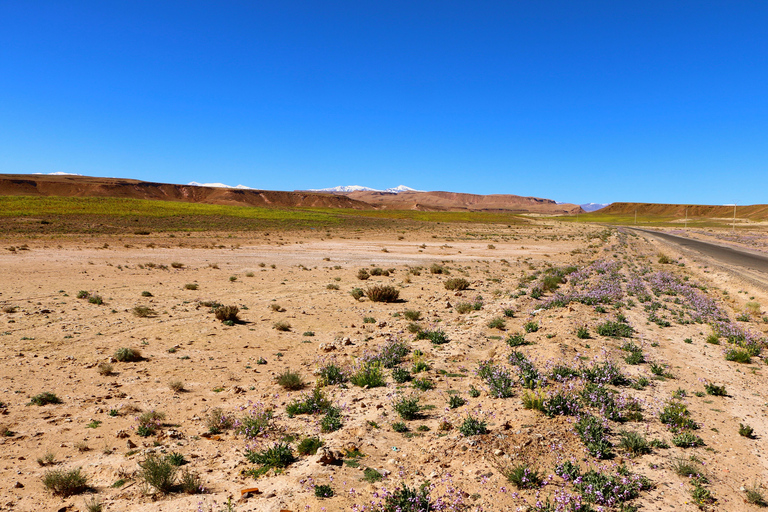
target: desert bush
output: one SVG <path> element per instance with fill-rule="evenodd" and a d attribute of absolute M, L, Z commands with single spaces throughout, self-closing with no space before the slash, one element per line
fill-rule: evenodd
<path fill-rule="evenodd" d="M 103 376 L 110 376 L 114 373 L 113 372 L 114 369 L 112 364 L 105 362 L 103 362 L 99 364 L 98 369 L 98 373 Z"/>
<path fill-rule="evenodd" d="M 247 439 L 253 439 L 263 434 L 270 429 L 273 413 L 271 409 L 265 409 L 259 404 L 252 406 L 235 424 L 237 434 L 243 435 Z"/>
<path fill-rule="evenodd" d="M 153 297 L 153 294 L 151 292 L 147 291 L 142 291 L 141 294 L 142 297 Z"/>
<path fill-rule="evenodd" d="M 597 326 L 596 330 L 599 335 L 611 337 L 631 337 L 635 330 L 629 325 L 621 322 L 607 321 L 606 322 Z"/>
<path fill-rule="evenodd" d="M 487 426 L 486 422 L 481 420 L 477 419 L 470 415 L 468 415 L 464 420 L 462 424 L 459 428 L 460 433 L 466 436 L 483 435 L 488 433 Z"/>
<path fill-rule="evenodd" d="M 80 299 L 86 299 L 90 296 L 90 292 L 84 290 L 80 290 L 77 294 L 77 298 Z"/>
<path fill-rule="evenodd" d="M 525 409 L 536 410 L 544 413 L 544 402 L 547 396 L 540 390 L 528 390 L 523 394 L 522 401 L 523 405 Z"/>
<path fill-rule="evenodd" d="M 354 299 L 358 300 L 362 298 L 365 294 L 365 292 L 360 288 L 353 288 L 353 289 L 350 293 L 350 294 Z"/>
<path fill-rule="evenodd" d="M 387 276 L 391 275 L 389 270 L 385 270 L 381 268 L 377 267 L 374 267 L 376 268 L 371 269 L 370 274 L 372 276 Z"/>
<path fill-rule="evenodd" d="M 165 458 L 151 453 L 144 461 L 139 463 L 140 469 L 138 474 L 138 478 L 146 487 L 155 489 L 158 492 L 165 494 L 170 493 L 173 489 L 176 483 L 177 467 Z"/>
<path fill-rule="evenodd" d="M 369 483 L 375 483 L 380 481 L 383 479 L 383 475 L 375 469 L 368 467 L 366 467 L 363 474 L 363 480 Z"/>
<path fill-rule="evenodd" d="M 332 283 L 327 285 L 326 284 L 326 289 L 331 290 L 338 290 L 341 288 L 337 285 Z"/>
<path fill-rule="evenodd" d="M 728 349 L 725 353 L 725 360 L 730 361 L 746 364 L 751 363 L 751 358 L 750 354 L 747 350 L 740 348 L 734 348 L 732 349 Z"/>
<path fill-rule="evenodd" d="M 589 339 L 590 337 L 589 331 L 587 327 L 583 325 L 578 327 L 576 331 L 576 335 L 578 339 Z"/>
<path fill-rule="evenodd" d="M 327 411 L 331 406 L 331 402 L 325 395 L 320 388 L 313 388 L 312 392 L 308 394 L 303 394 L 301 398 L 296 399 L 288 404 L 286 407 L 286 411 L 289 417 L 299 414 L 315 414 Z"/>
<path fill-rule="evenodd" d="M 512 396 L 514 383 L 510 372 L 504 367 L 494 364 L 491 360 L 478 362 L 477 376 L 484 381 L 489 388 L 489 395 L 496 398 L 507 398 Z"/>
<path fill-rule="evenodd" d="M 686 431 L 673 436 L 672 440 L 672 444 L 678 447 L 685 448 L 692 447 L 696 447 L 704 445 L 704 441 L 698 436 L 690 432 Z"/>
<path fill-rule="evenodd" d="M 613 475 L 592 469 L 581 475 L 579 480 L 574 483 L 574 487 L 582 496 L 583 501 L 600 505 L 615 505 L 623 510 L 633 510 L 634 508 L 623 506 L 624 502 L 637 498 L 641 490 L 649 489 L 651 485 L 650 481 L 637 475 L 631 475 L 625 467 L 621 466 L 618 469 L 619 475 Z"/>
<path fill-rule="evenodd" d="M 282 373 L 277 376 L 276 380 L 278 384 L 282 387 L 287 390 L 297 390 L 302 389 L 306 386 L 300 374 L 289 369 L 285 369 Z"/>
<path fill-rule="evenodd" d="M 378 285 L 376 286 L 370 287 L 365 290 L 365 294 L 368 299 L 374 302 L 383 302 L 388 303 L 396 301 L 399 296 L 399 291 L 394 286 L 388 285 Z"/>
<path fill-rule="evenodd" d="M 42 457 L 38 457 L 36 461 L 37 461 L 38 465 L 43 466 L 47 466 L 56 464 L 56 458 L 53 452 L 50 451 L 45 453 Z"/>
<path fill-rule="evenodd" d="M 510 468 L 505 468 L 502 472 L 509 482 L 519 489 L 533 489 L 538 488 L 542 485 L 543 481 L 542 475 L 537 470 L 530 468 L 527 464 L 523 463 Z"/>
<path fill-rule="evenodd" d="M 99 295 L 92 295 L 88 297 L 88 302 L 92 304 L 101 305 L 104 303 L 103 298 Z"/>
<path fill-rule="evenodd" d="M 751 504 L 755 505 L 759 507 L 768 507 L 768 503 L 763 496 L 760 484 L 755 483 L 745 488 L 746 501 Z"/>
<path fill-rule="evenodd" d="M 458 302 L 454 308 L 457 313 L 461 314 L 465 314 L 473 310 L 473 306 L 471 303 L 467 302 Z"/>
<path fill-rule="evenodd" d="M 444 282 L 444 286 L 446 290 L 455 291 L 465 290 L 469 288 L 470 284 L 469 281 L 463 278 L 449 278 Z"/>
<path fill-rule="evenodd" d="M 367 269 L 363 268 L 360 268 L 357 274 L 357 278 L 360 280 L 367 280 L 370 278 L 370 274 Z"/>
<path fill-rule="evenodd" d="M 719 396 L 728 396 L 726 391 L 725 386 L 717 385 L 710 383 L 705 383 L 705 390 L 708 395 Z"/>
<path fill-rule="evenodd" d="M 66 498 L 67 497 L 85 492 L 88 488 L 88 478 L 81 472 L 81 468 L 77 468 L 72 470 L 51 470 L 46 472 L 42 478 L 42 482 L 45 488 L 53 492 L 54 495 L 58 495 Z"/>
<path fill-rule="evenodd" d="M 104 505 L 102 501 L 96 497 L 92 497 L 85 500 L 83 504 L 86 512 L 102 512 Z"/>
<path fill-rule="evenodd" d="M 521 346 L 530 344 L 531 343 L 525 340 L 524 334 L 520 333 L 513 333 L 506 339 L 506 343 L 511 347 Z"/>
<path fill-rule="evenodd" d="M 187 283 L 184 285 L 184 289 L 189 290 L 198 290 L 199 286 L 199 284 L 195 283 Z"/>
<path fill-rule="evenodd" d="M 324 416 L 320 422 L 320 426 L 321 432 L 326 433 L 337 431 L 342 427 L 342 421 L 341 410 L 340 408 L 331 406 L 326 411 Z"/>
<path fill-rule="evenodd" d="M 673 260 L 665 254 L 661 253 L 658 253 L 658 263 L 663 264 L 669 264 L 673 263 L 674 260 Z"/>
<path fill-rule="evenodd" d="M 289 322 L 285 321 L 278 321 L 273 324 L 273 328 L 278 331 L 283 332 L 287 332 L 291 331 L 291 326 Z"/>
<path fill-rule="evenodd" d="M 393 368 L 391 374 L 394 381 L 401 384 L 407 382 L 411 380 L 411 373 L 406 369 L 398 367 Z"/>
<path fill-rule="evenodd" d="M 315 436 L 305 438 L 298 444 L 297 448 L 297 452 L 301 455 L 315 455 L 317 451 L 324 443 L 320 438 Z"/>
<path fill-rule="evenodd" d="M 334 492 L 331 486 L 327 484 L 317 484 L 314 488 L 314 493 L 315 497 L 320 498 L 328 498 L 333 496 Z"/>
<path fill-rule="evenodd" d="M 57 397 L 57 395 L 51 392 L 44 392 L 34 396 L 30 400 L 30 404 L 34 405 L 43 406 L 49 404 L 58 404 L 62 403 L 61 399 Z"/>
<path fill-rule="evenodd" d="M 218 408 L 214 408 L 207 413 L 204 421 L 209 433 L 216 434 L 220 433 L 233 427 L 234 423 L 234 419 L 230 416 L 224 413 L 222 409 Z"/>
<path fill-rule="evenodd" d="M 179 467 L 183 465 L 188 464 L 188 462 L 185 458 L 184 455 L 179 452 L 172 452 L 164 457 L 168 462 L 175 466 Z"/>
<path fill-rule="evenodd" d="M 246 450 L 245 455 L 248 461 L 255 464 L 260 464 L 267 468 L 284 468 L 295 462 L 296 459 L 290 446 L 288 443 L 279 442 L 264 450 L 258 451 L 251 449 Z"/>
<path fill-rule="evenodd" d="M 181 473 L 179 480 L 179 486 L 182 492 L 189 494 L 199 494 L 205 492 L 201 479 L 198 474 L 184 468 Z"/>
<path fill-rule="evenodd" d="M 135 306 L 132 310 L 133 315 L 137 317 L 143 318 L 156 316 L 156 311 L 150 307 L 144 306 Z"/>
<path fill-rule="evenodd" d="M 440 329 L 436 329 L 432 330 L 422 330 L 417 333 L 416 339 L 418 340 L 427 339 L 435 345 L 441 345 L 449 342 L 450 341 L 444 331 Z"/>
<path fill-rule="evenodd" d="M 216 308 L 214 312 L 216 319 L 223 322 L 227 321 L 234 322 L 238 321 L 239 308 L 235 305 L 229 305 L 225 306 L 223 305 Z"/>
<path fill-rule="evenodd" d="M 487 325 L 489 327 L 487 328 L 503 330 L 506 328 L 506 324 L 503 318 L 497 317 L 490 320 Z"/>
<path fill-rule="evenodd" d="M 751 426 L 740 423 L 738 431 L 739 435 L 743 437 L 750 438 L 750 439 L 754 438 L 754 430 Z"/>
<path fill-rule="evenodd" d="M 413 394 L 408 396 L 398 396 L 393 402 L 393 408 L 403 420 L 412 420 L 418 417 L 421 409 L 419 405 L 419 397 Z"/>
<path fill-rule="evenodd" d="M 379 387 L 386 385 L 382 368 L 382 364 L 379 362 L 370 362 L 360 365 L 350 377 L 350 381 L 356 386 L 363 387 L 367 386 L 368 388 Z"/>
<path fill-rule="evenodd" d="M 169 388 L 176 393 L 177 393 L 185 391 L 184 383 L 182 381 L 178 380 L 171 380 L 169 383 Z"/>
<path fill-rule="evenodd" d="M 327 362 L 320 367 L 318 373 L 318 382 L 320 386 L 332 385 L 344 383 L 348 380 L 348 376 L 344 369 L 334 362 Z"/>
<path fill-rule="evenodd" d="M 392 430 L 399 433 L 403 433 L 408 431 L 408 429 L 407 425 L 403 422 L 394 422 L 391 424 Z"/>
<path fill-rule="evenodd" d="M 606 459 L 611 457 L 611 444 L 607 437 L 607 430 L 600 419 L 587 414 L 581 417 L 575 425 L 576 431 L 582 441 L 590 454 L 599 459 Z"/>
<path fill-rule="evenodd" d="M 137 434 L 143 437 L 147 437 L 154 434 L 161 425 L 161 421 L 166 417 L 164 413 L 155 411 L 150 411 L 140 415 L 137 419 L 138 423 L 137 430 Z"/>
<path fill-rule="evenodd" d="M 538 322 L 534 321 L 529 321 L 524 324 L 524 329 L 527 333 L 531 333 L 536 332 L 539 330 L 539 326 Z"/>
<path fill-rule="evenodd" d="M 421 318 L 421 312 L 416 310 L 415 310 L 408 309 L 404 311 L 403 316 L 408 320 L 414 322 L 419 321 Z"/>
<path fill-rule="evenodd" d="M 430 273 L 433 274 L 449 274 L 449 273 L 445 267 L 439 264 L 435 263 L 430 266 Z"/>
<path fill-rule="evenodd" d="M 124 362 L 135 362 L 143 360 L 141 354 L 139 350 L 125 347 L 117 349 L 113 356 L 117 361 Z"/>
<path fill-rule="evenodd" d="M 450 409 L 454 409 L 462 406 L 466 404 L 466 400 L 458 395 L 453 394 L 448 397 L 448 405 Z"/>
<path fill-rule="evenodd" d="M 690 413 L 684 403 L 677 401 L 670 401 L 664 407 L 659 416 L 660 421 L 664 424 L 673 429 L 698 429 L 698 425 L 694 421 L 690 419 Z"/>
<path fill-rule="evenodd" d="M 422 391 L 428 391 L 434 389 L 435 385 L 431 379 L 424 377 L 426 378 L 414 379 L 412 383 L 414 388 L 418 389 Z"/>
<path fill-rule="evenodd" d="M 570 416 L 575 415 L 579 412 L 580 408 L 578 397 L 566 392 L 561 391 L 552 394 L 545 399 L 542 404 L 542 410 L 548 417 L 552 417 L 560 415 L 565 416 Z"/>
<path fill-rule="evenodd" d="M 652 452 L 649 444 L 645 437 L 635 432 L 627 431 L 623 431 L 619 433 L 621 437 L 618 446 L 633 456 L 643 455 Z"/>
<path fill-rule="evenodd" d="M 580 376 L 581 372 L 578 370 L 565 365 L 557 365 L 553 367 L 550 373 L 550 378 L 556 381 L 561 382 Z"/>

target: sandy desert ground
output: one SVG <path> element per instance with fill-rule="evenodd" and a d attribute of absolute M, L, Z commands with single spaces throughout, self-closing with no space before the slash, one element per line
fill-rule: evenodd
<path fill-rule="evenodd" d="M 619 229 L 541 220 L 529 226 L 441 225 L 415 230 L 238 234 L 5 238 L 0 253 L 0 403 L 0 510 L 91 510 L 124 511 L 249 511 L 392 510 L 405 485 L 418 496 L 423 484 L 438 510 L 631 510 L 758 510 L 762 483 L 768 482 L 768 388 L 761 351 L 768 328 L 766 291 L 703 259 Z M 165 468 L 183 459 L 174 484 L 166 494 L 146 483 L 148 461 Z M 77 469 L 88 479 L 83 492 L 54 494 L 43 482 Z M 400 293 L 397 302 L 375 302 L 349 292 L 390 285 Z M 264 467 L 259 456 L 277 445 L 296 459 L 285 467 Z M 240 319 L 231 326 L 217 320 L 214 310 L 219 305 L 237 305 Z M 299 373 L 304 389 L 285 389 L 286 373 Z M 183 493 L 182 476 L 203 486 L 203 493 Z M 140 350 L 141 360 L 122 363 L 119 349 Z M 467 280 L 468 290 L 447 290 L 447 280 Z M 314 436 L 324 443 L 315 454 L 305 452 Z M 41 405 L 48 392 L 62 402 Z M 302 404 L 320 411 L 302 415 Z M 333 497 L 315 496 L 332 488 Z"/>

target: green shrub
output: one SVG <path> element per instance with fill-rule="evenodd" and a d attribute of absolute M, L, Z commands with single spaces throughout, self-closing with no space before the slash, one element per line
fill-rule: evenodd
<path fill-rule="evenodd" d="M 427 378 L 423 378 L 419 379 L 413 379 L 413 387 L 418 389 L 422 391 L 428 391 L 434 389 L 435 385 L 431 379 Z"/>
<path fill-rule="evenodd" d="M 651 450 L 647 440 L 642 435 L 635 432 L 627 431 L 619 432 L 621 437 L 618 446 L 633 456 L 636 456 L 650 453 Z"/>
<path fill-rule="evenodd" d="M 457 291 L 465 290 L 469 288 L 470 284 L 466 279 L 462 278 L 449 278 L 444 282 L 444 286 L 446 290 Z"/>
<path fill-rule="evenodd" d="M 470 415 L 468 415 L 464 420 L 462 424 L 459 428 L 459 432 L 465 436 L 483 435 L 488 433 L 486 421 L 479 420 Z"/>
<path fill-rule="evenodd" d="M 317 451 L 324 443 L 318 436 L 313 436 L 302 439 L 302 440 L 297 447 L 297 452 L 301 455 L 315 455 Z"/>
<path fill-rule="evenodd" d="M 458 395 L 450 395 L 448 400 L 448 404 L 450 409 L 454 409 L 462 406 L 466 404 L 466 400 Z"/>
<path fill-rule="evenodd" d="M 288 390 L 298 390 L 303 389 L 306 385 L 302 378 L 300 374 L 289 369 L 285 369 L 282 373 L 277 376 L 277 382 L 282 388 Z"/>
<path fill-rule="evenodd" d="M 178 452 L 172 452 L 165 456 L 166 460 L 173 465 L 178 467 L 186 464 L 189 462 L 185 459 L 184 455 Z"/>
<path fill-rule="evenodd" d="M 534 321 L 527 321 L 524 326 L 524 331 L 525 329 L 526 333 L 531 333 L 536 332 L 539 330 L 539 326 L 538 322 Z"/>
<path fill-rule="evenodd" d="M 393 408 L 403 420 L 412 420 L 418 417 L 421 409 L 419 405 L 419 397 L 415 395 L 410 395 L 408 396 L 401 396 L 395 399 L 393 403 Z"/>
<path fill-rule="evenodd" d="M 321 432 L 326 433 L 337 431 L 341 428 L 343 423 L 340 409 L 332 406 L 327 409 L 325 414 L 320 423 Z"/>
<path fill-rule="evenodd" d="M 411 373 L 406 369 L 398 367 L 392 369 L 392 377 L 395 382 L 401 384 L 407 382 L 411 380 Z"/>
<path fill-rule="evenodd" d="M 370 274 L 367 269 L 363 268 L 362 268 L 358 270 L 357 277 L 360 280 L 367 280 L 370 278 Z"/>
<path fill-rule="evenodd" d="M 704 441 L 699 437 L 690 432 L 686 431 L 676 435 L 672 438 L 672 442 L 675 446 L 683 448 L 696 447 L 704 445 Z"/>
<path fill-rule="evenodd" d="M 179 486 L 184 493 L 189 494 L 200 494 L 205 492 L 201 479 L 198 474 L 184 468 L 179 479 Z"/>
<path fill-rule="evenodd" d="M 34 405 L 43 406 L 49 404 L 59 404 L 63 402 L 54 393 L 50 392 L 44 392 L 34 396 L 30 400 L 30 404 Z"/>
<path fill-rule="evenodd" d="M 524 334 L 520 333 L 513 333 L 506 339 L 506 343 L 511 347 L 516 347 L 530 344 L 530 342 L 526 341 Z"/>
<path fill-rule="evenodd" d="M 586 447 L 588 452 L 593 456 L 600 459 L 606 459 L 611 457 L 611 446 L 610 442 L 607 438 L 607 431 L 600 419 L 590 415 L 583 415 L 575 425 L 576 432 Z"/>
<path fill-rule="evenodd" d="M 487 328 L 503 330 L 506 328 L 506 324 L 503 318 L 497 317 L 490 320 L 487 325 L 489 327 Z"/>
<path fill-rule="evenodd" d="M 541 474 L 536 470 L 531 468 L 526 464 L 520 464 L 518 465 L 504 470 L 503 473 L 509 482 L 519 489 L 532 489 L 539 488 L 542 484 L 543 479 Z"/>
<path fill-rule="evenodd" d="M 348 380 L 348 376 L 342 368 L 334 362 L 329 362 L 320 367 L 318 377 L 319 384 L 322 386 L 340 384 L 345 382 Z"/>
<path fill-rule="evenodd" d="M 467 302 L 458 302 L 454 308 L 455 311 L 460 314 L 465 314 L 473 310 L 473 306 L 471 303 Z"/>
<path fill-rule="evenodd" d="M 738 432 L 740 436 L 752 439 L 753 437 L 754 439 L 754 430 L 751 426 L 740 423 Z"/>
<path fill-rule="evenodd" d="M 725 351 L 725 359 L 728 361 L 732 361 L 740 363 L 747 364 L 751 362 L 751 358 L 749 353 L 747 350 L 740 348 L 735 348 Z"/>
<path fill-rule="evenodd" d="M 80 290 L 77 295 L 77 298 L 80 299 L 87 299 L 90 295 L 90 293 L 89 292 L 84 290 Z"/>
<path fill-rule="evenodd" d="M 372 468 L 366 467 L 363 473 L 364 475 L 363 480 L 369 483 L 375 483 L 380 481 L 384 478 L 382 474 L 376 470 Z"/>
<path fill-rule="evenodd" d="M 399 297 L 399 291 L 394 286 L 388 285 L 378 285 L 376 286 L 370 287 L 365 290 L 365 294 L 368 299 L 374 302 L 383 302 L 388 303 L 395 302 Z"/>
<path fill-rule="evenodd" d="M 92 304 L 101 305 L 103 304 L 103 298 L 99 295 L 92 295 L 88 297 L 88 302 Z"/>
<path fill-rule="evenodd" d="M 385 386 L 386 384 L 382 368 L 382 364 L 378 362 L 370 362 L 362 365 L 351 375 L 350 380 L 354 385 L 361 387 L 367 386 L 369 388 Z"/>
<path fill-rule="evenodd" d="M 184 289 L 189 290 L 198 290 L 199 286 L 199 284 L 195 283 L 187 283 L 184 285 Z"/>
<path fill-rule="evenodd" d="M 331 406 L 331 402 L 324 394 L 321 389 L 316 387 L 310 394 L 303 394 L 301 398 L 295 399 L 286 406 L 286 411 L 289 417 L 301 414 L 315 414 L 327 411 Z"/>
<path fill-rule="evenodd" d="M 705 390 L 708 395 L 719 396 L 728 396 L 726 391 L 725 386 L 717 385 L 710 383 L 705 383 Z"/>
<path fill-rule="evenodd" d="M 578 327 L 576 331 L 576 335 L 578 339 L 589 339 L 590 337 L 589 331 L 587 327 L 582 325 Z"/>
<path fill-rule="evenodd" d="M 334 492 L 331 486 L 327 484 L 319 484 L 314 486 L 314 493 L 315 497 L 322 498 L 328 498 L 333 496 Z"/>
<path fill-rule="evenodd" d="M 260 435 L 265 433 L 269 429 L 273 414 L 272 410 L 259 407 L 253 407 L 248 413 L 241 417 L 236 425 L 238 434 L 242 435 L 248 440 L 253 439 Z"/>
<path fill-rule="evenodd" d="M 426 512 L 436 510 L 435 504 L 430 501 L 428 484 L 423 485 L 419 488 L 414 487 L 413 489 L 409 488 L 404 482 L 394 492 L 385 494 L 384 502 L 380 512 Z"/>
<path fill-rule="evenodd" d="M 634 330 L 630 325 L 620 322 L 606 321 L 606 322 L 597 326 L 596 330 L 599 335 L 611 337 L 630 337 L 634 334 Z"/>
<path fill-rule="evenodd" d="M 400 433 L 403 433 L 408 431 L 408 429 L 407 425 L 403 422 L 393 422 L 391 426 L 392 426 L 393 431 Z"/>
<path fill-rule="evenodd" d="M 143 360 L 141 354 L 139 350 L 125 347 L 117 349 L 113 356 L 117 361 L 124 362 L 135 362 Z"/>
<path fill-rule="evenodd" d="M 249 449 L 245 451 L 245 456 L 248 461 L 255 464 L 259 464 L 266 468 L 284 468 L 295 462 L 296 459 L 289 444 L 281 442 L 275 444 L 271 447 L 261 451 Z"/>
<path fill-rule="evenodd" d="M 364 291 L 360 288 L 353 288 L 350 294 L 354 299 L 358 300 L 364 296 L 365 295 Z"/>
<path fill-rule="evenodd" d="M 659 417 L 661 422 L 671 428 L 676 429 L 698 429 L 698 425 L 694 421 L 690 419 L 690 413 L 684 403 L 676 401 L 671 401 L 666 404 Z"/>
<path fill-rule="evenodd" d="M 143 462 L 139 463 L 140 468 L 138 476 L 139 480 L 146 486 L 150 487 L 163 494 L 171 493 L 175 485 L 176 479 L 177 467 L 167 459 L 151 453 Z"/>
<path fill-rule="evenodd" d="M 403 316 L 408 320 L 414 322 L 418 321 L 421 319 L 421 315 L 420 311 L 408 309 L 404 311 Z"/>
<path fill-rule="evenodd" d="M 450 342 L 446 334 L 443 330 L 439 329 L 433 330 L 422 330 L 417 333 L 416 340 L 428 339 L 435 345 L 439 345 L 444 344 Z"/>
<path fill-rule="evenodd" d="M 45 488 L 51 491 L 56 495 L 67 497 L 85 492 L 88 488 L 87 477 L 81 473 L 81 467 L 73 470 L 51 470 L 46 472 L 42 478 L 42 482 Z"/>
<path fill-rule="evenodd" d="M 443 266 L 439 264 L 435 263 L 430 266 L 430 273 L 433 274 L 449 274 L 448 270 Z"/>

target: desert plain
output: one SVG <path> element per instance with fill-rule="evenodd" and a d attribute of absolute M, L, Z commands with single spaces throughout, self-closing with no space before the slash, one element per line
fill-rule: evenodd
<path fill-rule="evenodd" d="M 4 236 L 0 253 L 0 429 L 0 510 L 36 511 L 81 510 L 133 511 L 510 510 L 575 511 L 600 510 L 759 510 L 768 480 L 768 394 L 762 350 L 768 330 L 766 283 L 697 254 L 630 229 L 538 218 L 517 224 L 407 223 L 387 227 L 220 232 Z M 696 234 L 719 243 L 732 243 L 725 228 Z M 83 485 L 56 487 L 55 480 L 78 471 Z M 236 305 L 237 319 L 223 322 L 215 311 Z M 375 302 L 376 290 L 397 293 L 391 302 Z M 757 251 L 768 237 L 758 229 L 751 240 Z M 166 487 L 152 486 L 164 470 Z"/>

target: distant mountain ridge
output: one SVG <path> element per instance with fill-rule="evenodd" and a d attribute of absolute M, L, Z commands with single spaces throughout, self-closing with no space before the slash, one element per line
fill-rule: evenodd
<path fill-rule="evenodd" d="M 612 203 L 587 203 L 585 204 L 581 204 L 580 207 L 586 212 L 591 212 L 599 210 L 606 207 L 610 205 Z"/>
<path fill-rule="evenodd" d="M 378 192 L 393 193 L 395 194 L 403 192 L 421 192 L 421 191 L 402 185 L 395 187 L 382 190 L 356 185 L 349 186 L 341 186 L 319 189 L 310 189 L 307 191 L 316 192 L 343 193 L 358 192 Z"/>

